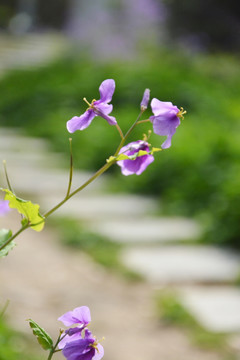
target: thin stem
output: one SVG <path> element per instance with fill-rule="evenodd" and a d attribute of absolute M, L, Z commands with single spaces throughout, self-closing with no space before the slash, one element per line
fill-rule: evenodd
<path fill-rule="evenodd" d="M 59 335 L 57 340 L 55 344 L 52 349 L 51 349 L 48 357 L 47 360 L 51 360 L 54 353 L 62 350 L 58 349 L 60 350 L 56 350 L 57 347 L 59 343 L 67 334 L 66 332 L 62 337 L 62 332 L 60 329 L 60 335 Z"/>
<path fill-rule="evenodd" d="M 127 138 L 133 130 L 139 121 L 139 120 L 143 113 L 142 109 L 134 123 L 133 124 L 129 129 L 125 135 L 122 139 L 115 153 L 114 152 L 114 156 L 117 156 L 120 150 L 124 144 Z"/>
<path fill-rule="evenodd" d="M 109 163 L 107 163 L 103 166 L 90 178 L 83 184 L 71 193 L 55 206 L 50 210 L 46 213 L 44 215 L 45 219 L 46 218 L 49 216 L 65 203 L 68 200 L 73 196 L 82 190 L 94 180 L 106 171 L 109 167 L 113 165 L 113 162 Z"/>
<path fill-rule="evenodd" d="M 11 186 L 7 171 L 6 160 L 3 160 L 3 164 L 4 170 L 5 175 L 9 190 L 13 193 L 14 193 L 14 192 Z"/>
<path fill-rule="evenodd" d="M 121 139 L 125 138 L 124 137 L 123 133 L 119 125 L 117 124 L 115 125 L 120 135 Z"/>
<path fill-rule="evenodd" d="M 142 120 L 138 121 L 136 125 L 143 124 L 141 123 L 146 123 L 152 121 L 149 119 L 144 119 L 146 120 Z"/>
<path fill-rule="evenodd" d="M 13 235 L 1 246 L 0 247 L 0 251 L 5 247 L 13 240 L 25 230 L 30 227 L 30 224 L 27 224 L 23 226 Z"/>
<path fill-rule="evenodd" d="M 72 147 L 72 138 L 69 138 L 70 150 L 70 165 L 69 180 L 68 188 L 66 196 L 67 197 L 69 196 L 71 189 L 72 182 L 73 170 L 73 162 Z"/>

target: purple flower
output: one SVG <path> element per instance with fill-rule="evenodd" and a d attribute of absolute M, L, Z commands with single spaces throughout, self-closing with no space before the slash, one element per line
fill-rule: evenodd
<path fill-rule="evenodd" d="M 162 145 L 163 150 L 171 146 L 171 141 L 172 137 L 176 131 L 176 129 L 180 124 L 180 120 L 186 112 L 181 107 L 180 111 L 177 106 L 175 106 L 170 102 L 163 102 L 155 98 L 151 100 L 151 105 L 154 116 L 151 116 L 150 119 L 153 124 L 153 129 L 156 134 L 168 137 Z"/>
<path fill-rule="evenodd" d="M 106 120 L 107 120 L 110 125 L 116 125 L 117 123 L 115 117 L 109 115 L 112 111 L 114 105 L 108 104 L 112 99 L 113 94 L 115 90 L 115 83 L 113 79 L 107 79 L 102 82 L 99 88 L 100 96 L 100 100 L 93 100 L 90 104 L 84 97 L 84 100 L 89 106 L 85 113 L 79 117 L 75 116 L 67 122 L 67 129 L 71 134 L 77 130 L 83 130 L 88 127 L 91 123 L 95 116 L 100 116 Z"/>
<path fill-rule="evenodd" d="M 122 174 L 126 176 L 134 174 L 139 175 L 146 169 L 148 165 L 154 161 L 154 157 L 151 155 L 147 154 L 147 155 L 140 156 L 133 160 L 128 159 L 124 160 L 120 160 L 116 162 L 121 168 L 121 170 Z M 130 156 L 135 154 L 141 150 L 149 152 L 149 146 L 147 142 L 138 140 L 140 141 L 138 141 L 132 142 L 122 148 L 119 153 L 122 154 L 124 153 L 125 155 Z"/>
<path fill-rule="evenodd" d="M 145 89 L 142 100 L 140 105 L 141 111 L 145 111 L 147 109 L 150 98 L 150 91 L 149 89 Z"/>
<path fill-rule="evenodd" d="M 2 216 L 9 212 L 10 210 L 9 205 L 9 201 L 7 200 L 0 200 L 0 216 Z"/>
<path fill-rule="evenodd" d="M 99 360 L 103 357 L 104 353 L 104 350 L 101 344 L 97 343 L 96 339 L 93 337 L 90 331 L 86 332 L 85 337 L 77 340 L 68 342 L 65 346 L 62 351 L 63 355 L 65 356 L 67 360 Z"/>

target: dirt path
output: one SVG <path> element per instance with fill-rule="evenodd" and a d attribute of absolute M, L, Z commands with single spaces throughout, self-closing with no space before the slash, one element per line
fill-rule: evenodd
<path fill-rule="evenodd" d="M 65 312 L 81 305 L 87 305 L 91 308 L 92 318 L 91 328 L 99 339 L 104 335 L 105 360 L 154 360 L 158 359 L 171 360 L 216 360 L 220 358 L 215 354 L 197 349 L 192 346 L 184 333 L 172 327 L 165 327 L 155 320 L 153 308 L 153 289 L 147 284 L 132 285 L 106 271 L 82 253 L 70 250 L 59 245 L 56 234 L 47 227 L 41 234 L 29 230 L 18 238 L 18 245 L 11 254 L 0 262 L 1 304 L 7 299 L 11 300 L 7 313 L 9 322 L 14 328 L 30 333 L 26 319 L 30 317 L 40 323 L 55 337 L 60 326 L 57 318 Z M 13 212 L 10 217 L 1 219 L 1 226 L 8 227 L 12 226 L 16 219 Z M 62 358 L 60 353 L 58 359 Z"/>

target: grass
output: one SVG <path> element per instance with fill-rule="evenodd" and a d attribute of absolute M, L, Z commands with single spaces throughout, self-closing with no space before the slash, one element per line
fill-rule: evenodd
<path fill-rule="evenodd" d="M 90 256 L 97 263 L 130 281 L 141 281 L 142 277 L 138 274 L 130 270 L 121 263 L 120 258 L 120 254 L 122 247 L 122 245 L 116 242 L 114 242 L 98 234 L 87 230 L 80 222 L 69 218 L 55 218 L 50 220 L 49 224 L 53 226 L 57 231 L 59 235 L 61 242 L 65 245 L 79 250 L 84 252 Z"/>
<path fill-rule="evenodd" d="M 221 353 L 221 359 L 226 360 L 232 360 L 236 359 L 235 354 L 232 353 L 228 347 L 227 342 L 227 334 L 223 333 L 215 333 L 210 331 L 206 329 L 201 325 L 196 320 L 181 303 L 175 293 L 171 291 L 163 292 L 157 292 L 155 297 L 155 301 L 157 316 L 160 321 L 168 325 L 174 325 L 186 331 L 192 343 L 200 348 L 217 351 Z"/>

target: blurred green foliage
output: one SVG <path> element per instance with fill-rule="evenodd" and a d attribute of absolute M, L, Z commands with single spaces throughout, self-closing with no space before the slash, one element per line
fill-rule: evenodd
<path fill-rule="evenodd" d="M 142 93 L 147 86 L 151 89 L 151 95 L 163 101 L 171 101 L 179 107 L 183 106 L 188 112 L 173 138 L 172 148 L 156 154 L 154 163 L 140 176 L 123 177 L 116 165 L 111 171 L 117 173 L 112 183 L 112 189 L 124 190 L 159 195 L 163 201 L 164 212 L 185 215 L 197 215 L 205 226 L 206 234 L 204 240 L 224 244 L 228 244 L 240 248 L 240 148 L 239 141 L 240 119 L 240 66 L 237 58 L 229 55 L 200 55 L 193 57 L 175 52 L 163 51 L 149 54 L 149 62 L 138 62 L 102 64 L 79 58 L 62 60 L 47 67 L 36 70 L 13 72 L 1 80 L 0 85 L 1 96 L 0 101 L 0 122 L 2 126 L 22 127 L 31 135 L 47 137 L 56 150 L 68 153 L 68 134 L 66 130 L 66 121 L 75 115 L 79 115 L 87 109 L 82 99 L 84 95 L 89 101 L 99 98 L 98 88 L 103 79 L 114 78 L 116 82 L 116 91 L 113 98 L 114 109 L 111 115 L 116 116 L 119 124 L 125 132 L 138 115 Z M 87 130 L 72 133 L 75 167 L 95 170 L 103 164 L 116 148 L 119 141 L 119 135 L 115 128 L 110 126 L 103 118 L 96 118 Z M 139 139 L 152 126 L 148 123 L 138 127 L 128 141 Z M 150 139 L 151 144 L 157 147 L 165 140 L 153 134 Z M 144 119 L 152 113 L 147 110 Z"/>
<path fill-rule="evenodd" d="M 33 346 L 31 341 L 26 336 L 15 331 L 8 327 L 4 321 L 0 318 L 0 360 L 40 360 L 40 356 L 33 355 L 36 350 Z"/>

